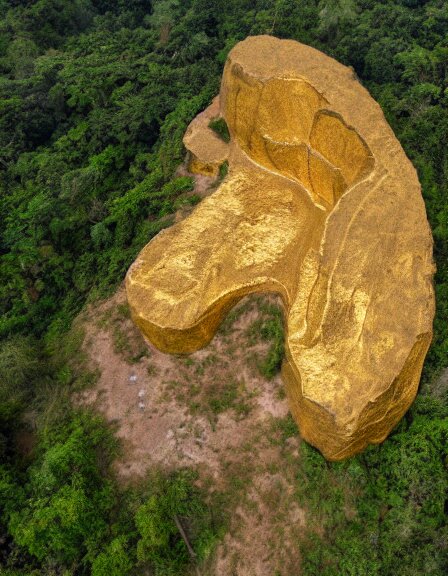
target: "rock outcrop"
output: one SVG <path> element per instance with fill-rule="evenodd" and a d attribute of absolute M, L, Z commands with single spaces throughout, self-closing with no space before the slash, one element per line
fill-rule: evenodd
<path fill-rule="evenodd" d="M 261 36 L 247 38 L 230 52 L 223 75 L 219 100 L 190 124 L 184 142 L 192 154 L 191 169 L 216 174 L 220 163 L 227 159 L 230 171 L 217 190 L 202 202 L 187 219 L 158 234 L 142 251 L 127 274 L 127 292 L 133 318 L 146 337 L 161 350 L 172 353 L 189 353 L 207 344 L 227 312 L 244 294 L 272 291 L 280 294 L 284 303 L 286 354 L 282 370 L 291 409 L 303 437 L 331 460 L 340 460 L 384 440 L 415 398 L 426 352 L 431 341 L 434 310 L 432 240 L 417 175 L 378 106 L 348 68 L 312 48 L 293 41 Z M 226 120 L 231 136 L 230 144 L 223 143 L 209 127 L 209 119 L 219 116 Z"/>

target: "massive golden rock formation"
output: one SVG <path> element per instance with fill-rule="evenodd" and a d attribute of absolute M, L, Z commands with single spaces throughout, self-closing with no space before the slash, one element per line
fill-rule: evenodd
<path fill-rule="evenodd" d="M 184 141 L 191 154 L 191 170 L 216 174 L 219 165 L 227 158 L 230 171 L 217 190 L 202 202 L 187 219 L 158 234 L 142 251 L 127 274 L 127 292 L 133 318 L 146 337 L 164 352 L 188 353 L 208 344 L 224 315 L 242 296 L 255 292 L 275 292 L 281 295 L 285 310 L 286 354 L 282 371 L 292 412 L 303 437 L 331 460 L 340 460 L 364 449 L 367 444 L 382 442 L 413 401 L 431 336 L 434 311 L 432 241 L 417 175 L 377 105 L 348 68 L 312 48 L 293 41 L 263 36 L 248 38 L 233 48 L 225 65 L 219 98 L 190 124 Z M 227 145 L 209 128 L 210 118 L 221 116 L 227 122 L 232 140 Z"/>

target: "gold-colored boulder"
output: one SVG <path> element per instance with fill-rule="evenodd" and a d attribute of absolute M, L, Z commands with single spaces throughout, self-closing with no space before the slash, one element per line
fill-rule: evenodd
<path fill-rule="evenodd" d="M 368 443 L 381 443 L 415 399 L 425 354 L 431 341 L 434 310 L 432 240 L 417 175 L 377 105 L 348 68 L 312 48 L 293 41 L 261 36 L 248 38 L 234 47 L 225 65 L 219 98 L 190 124 L 184 141 L 191 154 L 190 169 L 215 175 L 222 161 L 228 159 L 229 173 L 216 191 L 200 203 L 189 217 L 157 235 L 142 251 L 127 274 L 127 292 L 133 318 L 146 337 L 162 351 L 187 354 L 209 343 L 223 317 L 240 298 L 252 292 L 277 292 L 284 302 L 286 336 L 283 375 L 292 412 L 303 437 L 331 460 L 340 460 L 364 449 Z M 226 120 L 231 138 L 227 145 L 209 127 L 210 119 L 219 116 Z"/>

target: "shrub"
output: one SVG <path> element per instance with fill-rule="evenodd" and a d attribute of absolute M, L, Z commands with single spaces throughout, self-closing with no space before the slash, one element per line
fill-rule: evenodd
<path fill-rule="evenodd" d="M 218 119 L 213 119 L 209 122 L 209 126 L 224 142 L 229 143 L 230 141 L 230 135 L 227 124 L 223 118 L 216 118 Z"/>

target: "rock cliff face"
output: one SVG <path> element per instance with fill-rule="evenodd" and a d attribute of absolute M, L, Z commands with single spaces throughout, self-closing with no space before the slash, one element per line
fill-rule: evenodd
<path fill-rule="evenodd" d="M 282 371 L 292 411 L 303 437 L 331 460 L 340 460 L 384 439 L 412 403 L 416 394 L 424 358 L 431 340 L 434 310 L 432 240 L 416 173 L 386 121 L 379 106 L 356 80 L 352 71 L 316 50 L 296 42 L 261 36 L 248 38 L 233 48 L 225 65 L 219 98 L 190 124 L 184 140 L 192 158 L 190 169 L 216 175 L 219 165 L 227 158 L 230 172 L 218 189 L 201 203 L 187 219 L 162 232 L 145 247 L 127 274 L 127 292 L 133 318 L 147 338 L 164 352 L 187 353 L 207 345 L 225 314 L 242 296 L 254 292 L 274 291 L 283 296 L 286 334 L 286 355 Z M 227 145 L 208 126 L 210 119 L 219 116 L 226 120 L 232 138 Z"/>

